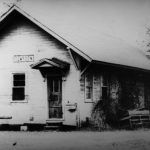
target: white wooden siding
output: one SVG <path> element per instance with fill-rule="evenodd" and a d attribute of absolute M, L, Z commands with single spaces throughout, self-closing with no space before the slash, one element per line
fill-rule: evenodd
<path fill-rule="evenodd" d="M 34 63 L 32 62 L 13 63 L 13 59 L 14 55 L 28 55 L 33 54 L 35 62 L 43 58 L 49 58 L 56 57 L 62 60 L 66 61 L 70 63 L 70 70 L 67 76 L 65 81 L 63 81 L 63 108 L 67 102 L 74 103 L 80 101 L 80 97 L 79 92 L 80 94 L 79 81 L 79 73 L 76 69 L 66 47 L 62 44 L 36 26 L 24 19 L 20 20 L 15 19 L 12 23 L 5 27 L 3 31 L 1 31 L 0 44 L 0 104 L 5 108 L 0 110 L 0 115 L 4 114 L 4 109 L 5 109 L 5 115 L 13 116 L 11 120 L 5 120 L 8 123 L 14 124 L 29 123 L 44 123 L 48 117 L 47 92 L 47 86 L 46 82 L 41 74 L 39 70 L 31 69 L 30 64 Z M 28 103 L 14 103 L 11 101 L 12 97 L 12 72 L 25 72 L 27 76 L 27 84 L 26 88 L 28 97 Z M 0 119 L 0 123 L 4 122 L 5 121 Z M 29 120 L 33 117 L 33 121 Z M 67 119 L 67 116 L 64 117 Z"/>

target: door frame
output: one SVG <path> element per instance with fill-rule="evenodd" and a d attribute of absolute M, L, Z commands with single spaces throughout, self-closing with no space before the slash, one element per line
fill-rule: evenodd
<path fill-rule="evenodd" d="M 63 121 L 64 119 L 64 115 L 63 100 L 63 80 L 61 79 L 63 79 L 62 75 L 56 74 L 47 74 L 45 78 L 46 78 L 46 82 L 47 94 L 47 120 L 45 121 Z M 62 99 L 61 97 L 62 112 L 62 117 L 60 118 L 49 118 L 49 102 L 48 87 L 48 78 L 50 77 L 55 78 L 56 77 L 60 77 L 61 81 L 61 85 L 62 83 L 61 87 L 62 97 L 61 95 Z"/>

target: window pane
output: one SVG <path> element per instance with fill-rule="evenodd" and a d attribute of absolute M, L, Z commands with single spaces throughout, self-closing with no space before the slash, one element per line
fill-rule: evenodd
<path fill-rule="evenodd" d="M 102 87 L 102 99 L 105 100 L 107 99 L 107 87 Z"/>
<path fill-rule="evenodd" d="M 86 87 L 85 85 L 85 91 L 86 99 L 92 99 L 92 91 L 93 85 L 92 87 L 93 82 L 92 75 L 88 74 L 87 73 L 85 80 L 86 78 L 85 83 Z"/>
<path fill-rule="evenodd" d="M 15 88 L 14 86 L 13 91 L 13 97 L 12 95 L 13 100 L 24 100 L 25 98 L 25 91 L 24 87 L 20 88 Z"/>
<path fill-rule="evenodd" d="M 103 74 L 103 77 L 102 82 L 103 86 L 107 86 L 108 84 L 108 75 L 107 74 Z"/>
<path fill-rule="evenodd" d="M 14 80 L 25 80 L 25 74 L 15 74 L 14 76 Z"/>
<path fill-rule="evenodd" d="M 91 99 L 92 97 L 92 87 L 86 87 L 86 99 Z"/>
<path fill-rule="evenodd" d="M 13 84 L 15 86 L 25 86 L 25 81 L 14 81 Z"/>

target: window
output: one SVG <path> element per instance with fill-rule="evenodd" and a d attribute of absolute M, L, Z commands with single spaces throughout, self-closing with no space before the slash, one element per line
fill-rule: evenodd
<path fill-rule="evenodd" d="M 107 87 L 102 87 L 102 100 L 107 100 Z"/>
<path fill-rule="evenodd" d="M 13 74 L 13 81 L 12 96 L 12 100 L 14 101 L 18 101 L 26 99 L 25 98 L 25 74 L 21 73 L 23 74 Z"/>
<path fill-rule="evenodd" d="M 88 102 L 92 101 L 93 95 L 93 76 L 91 74 L 87 74 L 85 77 L 85 98 L 86 102 Z"/>
<path fill-rule="evenodd" d="M 103 74 L 102 81 L 102 100 L 107 100 L 108 94 L 108 78 L 107 74 Z"/>

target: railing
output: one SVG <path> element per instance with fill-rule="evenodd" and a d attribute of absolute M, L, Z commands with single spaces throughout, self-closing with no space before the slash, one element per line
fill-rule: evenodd
<path fill-rule="evenodd" d="M 148 114 L 143 115 L 145 114 L 139 114 L 137 115 L 130 115 L 121 119 L 120 122 L 121 120 L 121 126 L 133 128 L 142 127 L 150 127 L 150 115 Z"/>

